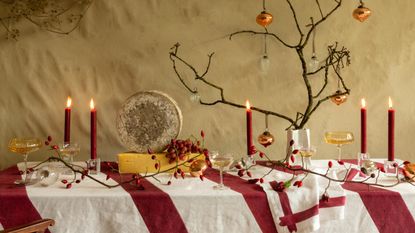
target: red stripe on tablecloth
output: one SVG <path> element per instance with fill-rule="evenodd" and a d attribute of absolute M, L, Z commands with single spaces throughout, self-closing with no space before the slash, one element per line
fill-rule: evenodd
<path fill-rule="evenodd" d="M 401 233 L 412 232 L 415 227 L 415 221 L 404 201 L 398 192 L 375 187 L 368 187 L 367 185 L 358 183 L 346 183 L 341 186 L 348 190 L 353 191 L 358 193 L 367 210 L 380 233 L 386 233 L 397 232 Z M 347 160 L 348 163 L 356 164 L 357 160 Z"/>
<path fill-rule="evenodd" d="M 42 219 L 40 215 L 30 200 L 27 194 L 25 186 L 19 186 L 14 184 L 14 181 L 22 178 L 16 165 L 5 170 L 0 172 L 0 222 L 3 226 L 5 228 L 15 227 L 16 226 L 29 223 L 37 220 Z"/>
<path fill-rule="evenodd" d="M 140 181 L 146 190 L 138 190 L 135 186 L 128 184 L 121 185 L 131 196 L 147 227 L 150 233 L 171 232 L 185 233 L 187 230 L 181 217 L 169 195 L 148 181 L 144 179 Z M 103 165 L 103 172 L 107 174 L 112 174 L 111 178 L 120 183 L 123 178 L 124 181 L 132 178 L 131 175 L 122 175 L 122 179 L 119 174 L 112 173 L 105 169 L 105 165 Z"/>
<path fill-rule="evenodd" d="M 224 174 L 224 184 L 229 187 L 233 190 L 242 194 L 256 221 L 261 229 L 262 232 L 277 232 L 277 231 L 268 202 L 266 194 L 263 190 L 262 187 L 256 184 L 248 184 L 247 181 L 239 177 L 227 174 Z M 207 169 L 204 173 L 205 178 L 213 181 L 219 183 L 219 172 L 214 169 Z"/>

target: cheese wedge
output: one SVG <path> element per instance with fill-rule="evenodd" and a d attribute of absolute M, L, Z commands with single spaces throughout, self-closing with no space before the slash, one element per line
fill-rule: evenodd
<path fill-rule="evenodd" d="M 151 159 L 152 155 L 148 154 L 141 154 L 133 152 L 127 152 L 118 154 L 119 171 L 121 174 L 130 173 L 154 173 L 158 171 L 155 167 L 156 162 L 160 160 L 160 172 L 164 172 L 163 171 L 172 173 L 176 169 L 170 169 L 176 166 L 176 162 L 169 164 L 169 158 L 166 157 L 166 153 L 161 153 L 153 154 L 156 156 L 156 160 Z M 194 160 L 201 159 L 205 160 L 205 156 L 202 154 L 188 154 L 186 160 L 194 158 Z M 180 166 L 178 167 L 185 172 L 189 172 L 190 163 L 185 163 L 179 159 L 179 164 L 184 164 Z"/>

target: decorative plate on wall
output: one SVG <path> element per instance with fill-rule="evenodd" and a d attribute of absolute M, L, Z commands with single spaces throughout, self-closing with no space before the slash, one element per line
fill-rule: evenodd
<path fill-rule="evenodd" d="M 163 151 L 164 147 L 173 139 L 177 138 L 181 130 L 182 124 L 182 116 L 181 111 L 176 103 L 171 97 L 164 93 L 157 91 L 145 91 L 143 92 L 139 92 L 133 95 L 126 100 L 119 111 L 116 121 L 118 133 L 122 142 L 129 150 L 141 153 L 147 153 L 148 148 L 151 148 L 155 153 Z"/>

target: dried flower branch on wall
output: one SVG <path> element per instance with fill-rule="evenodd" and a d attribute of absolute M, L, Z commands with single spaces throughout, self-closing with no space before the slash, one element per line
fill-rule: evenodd
<path fill-rule="evenodd" d="M 79 26 L 81 21 L 93 0 L 0 0 L 0 25 L 6 30 L 6 38 L 17 40 L 20 35 L 20 30 L 17 25 L 23 21 L 27 21 L 47 31 L 60 34 L 68 34 L 75 30 Z"/>

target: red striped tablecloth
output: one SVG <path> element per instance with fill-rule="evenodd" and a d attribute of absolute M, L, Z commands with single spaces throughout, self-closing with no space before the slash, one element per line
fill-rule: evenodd
<path fill-rule="evenodd" d="M 61 182 L 49 187 L 43 187 L 35 185 L 26 187 L 16 186 L 12 182 L 20 177 L 17 167 L 14 166 L 0 172 L 0 229 L 14 226 L 42 218 L 54 218 L 57 224 L 50 228 L 51 232 L 186 232 L 287 232 L 291 231 L 304 232 L 368 232 L 394 233 L 415 232 L 414 216 L 415 212 L 415 187 L 409 184 L 403 184 L 393 188 L 376 188 L 358 184 L 346 184 L 334 186 L 329 192 L 332 197 L 329 202 L 318 202 L 319 198 L 327 181 L 316 177 L 308 177 L 305 186 L 299 189 L 294 186 L 282 193 L 275 192 L 269 182 L 285 180 L 292 176 L 288 171 L 273 171 L 265 180 L 264 184 L 247 184 L 247 177 L 240 178 L 233 172 L 226 174 L 224 182 L 231 189 L 222 191 L 213 190 L 212 187 L 219 182 L 218 170 L 208 169 L 204 182 L 198 178 L 174 179 L 172 186 L 164 185 L 153 179 L 147 179 L 143 181 L 144 190 L 138 190 L 132 186 L 128 185 L 112 189 L 108 189 L 90 180 L 86 180 L 66 190 Z M 252 171 L 254 177 L 270 170 L 265 164 Z M 312 161 L 316 169 L 326 166 L 327 160 Z M 114 184 L 121 181 L 123 177 L 113 175 L 109 182 Z M 104 181 L 109 171 L 105 171 L 96 177 Z M 160 179 L 165 182 L 168 180 L 168 175 L 161 175 Z M 347 166 L 352 164 L 356 161 L 348 161 Z M 392 182 L 386 178 L 382 182 Z"/>

